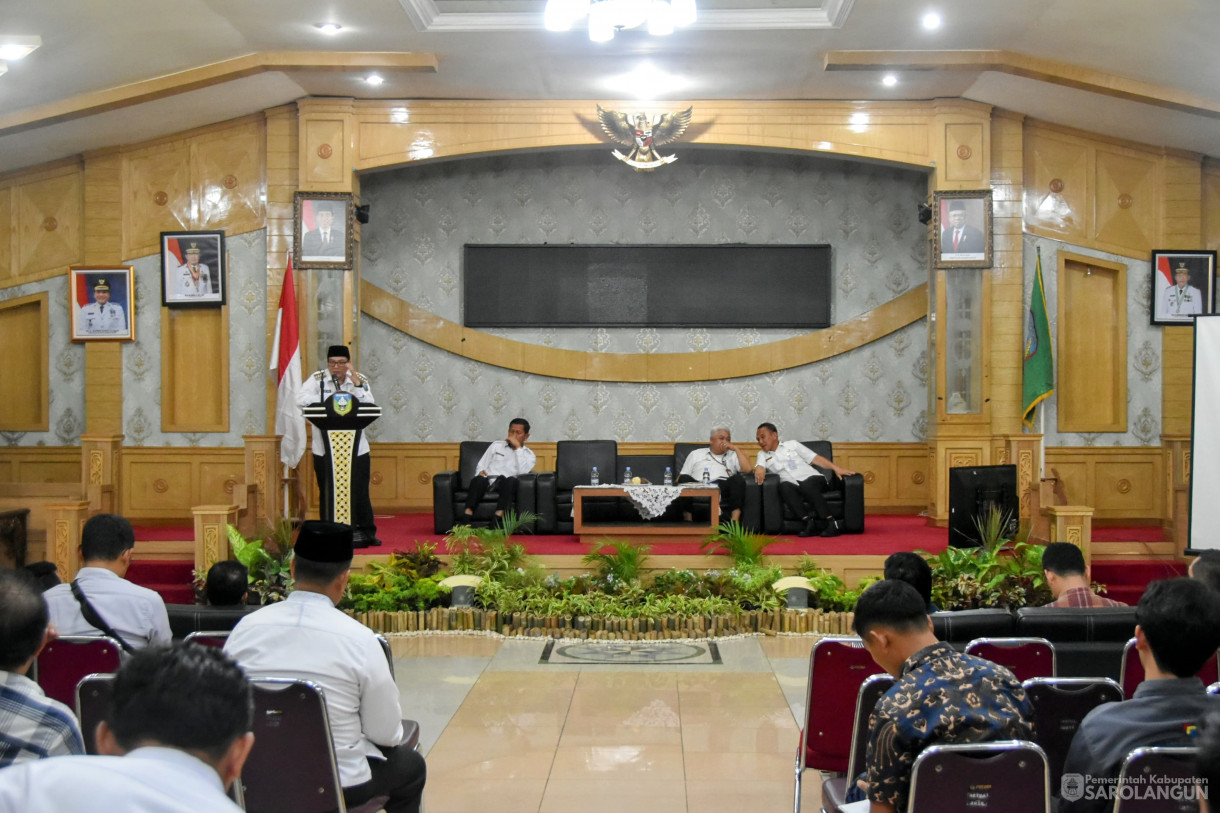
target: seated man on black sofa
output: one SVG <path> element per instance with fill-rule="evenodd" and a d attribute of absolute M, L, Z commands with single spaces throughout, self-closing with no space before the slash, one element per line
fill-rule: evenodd
<path fill-rule="evenodd" d="M 820 456 L 797 441 L 779 441 L 777 429 L 773 423 L 764 422 L 757 428 L 756 439 L 761 447 L 754 470 L 756 483 L 763 484 L 767 471 L 774 473 L 780 478 L 779 492 L 783 501 L 796 516 L 806 523 L 798 535 L 802 537 L 812 536 L 820 530 L 823 537 L 837 537 L 842 531 L 839 522 L 831 517 L 828 505 L 822 495 L 828 484 L 826 478 L 814 465 L 831 470 L 840 478 L 856 473 Z"/>
<path fill-rule="evenodd" d="M 728 513 L 731 520 L 740 521 L 744 501 L 745 481 L 738 474 L 749 469 L 747 458 L 740 448 L 732 443 L 729 429 L 725 427 L 713 427 L 709 437 L 709 447 L 691 452 L 687 457 L 678 478 L 677 483 L 701 483 L 706 472 L 710 482 L 715 482 L 721 493 L 720 513 Z M 691 517 L 688 511 L 684 517 L 690 522 Z"/>
<path fill-rule="evenodd" d="M 1151 583 L 1139 601 L 1136 611 L 1135 645 L 1146 677 L 1129 700 L 1100 705 L 1087 714 L 1076 731 L 1065 762 L 1063 775 L 1079 774 L 1082 783 L 1070 796 L 1065 792 L 1059 806 L 1060 813 L 1099 813 L 1113 809 L 1113 800 L 1104 794 L 1111 790 L 1126 755 L 1140 746 L 1193 746 L 1195 732 L 1208 711 L 1220 709 L 1220 698 L 1209 696 L 1197 673 L 1220 646 L 1220 597 L 1199 581 L 1186 578 L 1172 578 Z"/>
<path fill-rule="evenodd" d="M 530 434 L 530 424 L 525 418 L 515 418 L 510 423 L 506 440 L 492 442 L 477 465 L 478 471 L 469 484 L 464 514 L 467 519 L 473 518 L 477 506 L 490 487 L 494 487 L 499 495 L 495 513 L 496 517 L 502 517 L 506 510 L 515 509 L 518 486 L 518 477 L 533 470 L 537 459 L 534 452 L 524 446 Z"/>
<path fill-rule="evenodd" d="M 1097 595 L 1090 588 L 1087 566 L 1080 548 L 1069 542 L 1052 542 L 1044 548 L 1042 562 L 1045 578 L 1054 600 L 1046 606 L 1065 607 L 1122 607 L 1124 603 Z"/>
<path fill-rule="evenodd" d="M 249 576 L 247 567 L 235 559 L 215 562 L 208 572 L 205 584 L 205 595 L 209 606 L 237 606 L 244 605 L 248 597 Z"/>

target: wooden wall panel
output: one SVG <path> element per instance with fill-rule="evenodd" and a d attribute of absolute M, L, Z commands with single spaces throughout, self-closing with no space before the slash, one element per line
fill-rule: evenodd
<path fill-rule="evenodd" d="M 202 461 L 198 467 L 198 504 L 213 505 L 233 503 L 242 500 L 242 495 L 235 495 L 236 486 L 244 481 L 244 459 L 235 457 L 233 459 L 217 461 L 209 460 Z"/>
<path fill-rule="evenodd" d="M 229 430 L 229 348 L 228 307 L 217 309 L 161 309 L 162 432 L 224 432 Z"/>
<path fill-rule="evenodd" d="M 1060 432 L 1127 432 L 1127 286 L 1125 265 L 1060 251 L 1058 255 L 1058 308 L 1057 365 L 1058 427 Z"/>
<path fill-rule="evenodd" d="M 13 198 L 16 193 L 14 188 L 0 187 L 0 286 L 19 274 L 19 267 L 14 261 L 15 254 L 13 248 L 15 241 L 15 231 L 12 214 L 13 208 Z"/>
<path fill-rule="evenodd" d="M 22 269 L 31 271 L 65 267 L 79 260 L 82 255 L 82 180 L 80 172 L 73 169 L 67 173 L 22 185 L 17 189 L 16 212 L 19 251 L 17 256 Z"/>
<path fill-rule="evenodd" d="M 948 160 L 944 170 L 944 180 L 954 182 L 978 182 L 981 189 L 987 178 L 984 161 L 986 156 L 985 145 L 985 126 L 981 123 L 951 123 L 945 125 L 945 149 Z"/>
<path fill-rule="evenodd" d="M 194 195 L 198 202 L 195 229 L 226 229 L 230 235 L 257 230 L 263 226 L 265 205 L 263 200 L 265 188 L 265 128 L 262 122 L 254 122 L 199 139 L 194 146 L 193 177 Z"/>
<path fill-rule="evenodd" d="M 1034 232 L 1082 245 L 1087 239 L 1086 229 L 1089 210 L 1089 151 L 1084 143 L 1034 126 L 1025 131 L 1024 202 L 1025 224 Z"/>
<path fill-rule="evenodd" d="M 1055 470 L 1063 484 L 1068 504 L 1094 506 L 1094 519 L 1111 520 L 1164 520 L 1168 517 L 1163 491 L 1166 478 L 1164 456 L 1160 447 L 1051 447 L 1046 450 L 1047 471 Z"/>
<path fill-rule="evenodd" d="M 1158 162 L 1150 156 L 1137 154 L 1133 151 L 1099 147 L 1095 150 L 1095 167 L 1094 238 L 1097 242 L 1123 254 L 1149 254 L 1157 242 L 1160 201 Z"/>
<path fill-rule="evenodd" d="M 21 483 L 48 483 L 77 484 L 81 483 L 81 450 L 74 447 L 0 447 L 0 482 Z"/>
<path fill-rule="evenodd" d="M 49 427 L 49 295 L 45 292 L 0 302 L 0 336 L 5 337 L 6 377 L 10 382 L 21 382 L 20 386 L 6 387 L 3 407 L 0 411 L 0 431 L 47 431 Z"/>
<path fill-rule="evenodd" d="M 190 144 L 181 142 L 138 151 L 124 157 L 123 182 L 124 189 L 123 206 L 124 227 L 123 258 L 131 258 L 160 252 L 160 231 L 191 230 L 194 209 L 191 192 Z"/>
<path fill-rule="evenodd" d="M 125 454 L 122 462 L 124 515 L 130 517 L 154 517 L 189 516 L 195 493 L 194 465 L 176 450 L 173 454 L 165 451 L 159 458 L 131 457 Z"/>

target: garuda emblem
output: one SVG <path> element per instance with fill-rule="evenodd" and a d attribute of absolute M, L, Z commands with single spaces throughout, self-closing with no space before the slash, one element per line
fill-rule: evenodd
<path fill-rule="evenodd" d="M 677 155 L 662 156 L 655 148 L 678 140 L 684 133 L 692 121 L 693 106 L 681 112 L 665 114 L 652 118 L 643 113 L 636 113 L 633 119 L 620 112 L 604 110 L 599 104 L 597 110 L 602 129 L 611 140 L 632 149 L 626 154 L 616 149 L 613 153 L 615 157 L 638 171 L 649 171 L 677 160 Z"/>

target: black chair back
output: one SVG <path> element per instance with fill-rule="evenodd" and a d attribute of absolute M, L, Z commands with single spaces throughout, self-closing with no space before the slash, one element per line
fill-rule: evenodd
<path fill-rule="evenodd" d="M 556 446 L 556 469 L 557 481 L 556 486 L 558 491 L 569 491 L 578 485 L 587 485 L 590 481 L 591 468 L 597 466 L 602 483 L 609 483 L 617 474 L 617 442 L 613 440 L 582 440 L 580 441 L 557 441 Z"/>
<path fill-rule="evenodd" d="M 1158 788 L 1172 790 L 1176 787 L 1185 790 L 1199 788 L 1194 783 L 1197 747 L 1147 747 L 1135 749 L 1127 756 L 1120 771 L 1113 813 L 1196 813 L 1199 804 L 1194 792 L 1173 793 L 1163 794 L 1155 792 Z M 1125 792 L 1123 787 L 1128 787 L 1132 792 Z"/>
<path fill-rule="evenodd" d="M 931 745 L 919 754 L 912 769 L 908 813 L 948 813 L 952 811 L 980 810 L 989 813 L 1050 813 L 1050 786 L 1046 754 L 1033 742 L 1011 740 L 988 743 L 944 745 Z"/>
<path fill-rule="evenodd" d="M 953 644 L 965 644 L 977 638 L 1009 637 L 1013 635 L 1014 620 L 1012 615 L 1008 610 L 997 608 L 952 611 L 939 611 L 931 614 L 935 636 L 941 641 Z"/>
<path fill-rule="evenodd" d="M 707 443 L 692 443 L 683 442 L 674 444 L 673 474 L 676 481 L 689 455 L 696 450 L 709 448 Z"/>
<path fill-rule="evenodd" d="M 1037 677 L 1024 681 L 1023 685 L 1033 706 L 1033 739 L 1046 753 L 1050 771 L 1051 789 L 1059 789 L 1064 763 L 1072 740 L 1084 716 L 1096 706 L 1110 702 L 1121 702 L 1124 698 L 1122 688 L 1117 682 L 1107 678 L 1058 678 Z"/>
<path fill-rule="evenodd" d="M 459 448 L 459 477 L 458 490 L 464 490 L 468 488 L 472 478 L 478 474 L 478 464 L 486 450 L 491 445 L 491 441 L 461 441 Z"/>
<path fill-rule="evenodd" d="M 114 673 L 95 673 L 83 677 L 77 685 L 75 707 L 83 736 L 86 753 L 90 755 L 98 755 L 95 737 L 97 726 L 104 718 L 112 697 Z"/>

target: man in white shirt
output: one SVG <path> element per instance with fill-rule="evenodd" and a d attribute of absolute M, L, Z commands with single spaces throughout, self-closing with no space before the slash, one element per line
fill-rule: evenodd
<path fill-rule="evenodd" d="M 749 470 L 748 461 L 741 449 L 732 443 L 729 429 L 725 427 L 714 427 L 710 432 L 708 448 L 695 450 L 688 455 L 678 477 L 677 483 L 702 483 L 705 470 L 710 482 L 714 482 L 721 491 L 720 512 L 727 513 L 733 521 L 740 521 L 745 491 L 745 480 L 737 474 Z M 687 520 L 691 519 L 689 512 L 684 512 Z"/>
<path fill-rule="evenodd" d="M 242 809 L 225 796 L 225 790 L 239 775 L 252 746 L 253 697 L 249 683 L 239 668 L 216 648 L 178 643 L 171 647 L 151 647 L 135 653 L 122 667 L 113 681 L 113 704 L 96 731 L 99 756 L 64 756 L 25 763 L 0 770 L 0 813 L 79 813 L 83 811 L 121 811 L 125 813 L 237 813 Z"/>
<path fill-rule="evenodd" d="M 328 347 L 327 369 L 314 372 L 302 385 L 297 396 L 297 405 L 301 407 L 323 402 L 337 392 L 349 393 L 360 403 L 375 404 L 367 378 L 352 369 L 350 349 L 342 344 Z M 370 448 L 366 434 L 362 432 L 351 470 L 350 489 L 352 524 L 355 530 L 354 539 L 357 547 L 381 546 L 381 542 L 376 536 L 376 525 L 369 495 L 369 485 L 371 473 Z M 311 425 L 314 472 L 322 505 L 322 518 L 327 519 L 332 492 L 332 466 L 323 432 Z"/>
<path fill-rule="evenodd" d="M 518 477 L 533 470 L 536 462 L 535 452 L 525 447 L 530 431 L 530 424 L 525 418 L 515 418 L 510 423 L 506 440 L 497 440 L 490 444 L 477 465 L 478 472 L 472 479 L 468 487 L 464 515 L 469 519 L 473 518 L 478 505 L 490 488 L 498 494 L 496 517 L 502 517 L 506 510 L 515 509 L 518 486 Z"/>
<path fill-rule="evenodd" d="M 82 566 L 73 582 L 54 586 L 43 593 L 48 605 L 51 622 L 61 635 L 100 635 L 104 632 L 100 627 L 86 620 L 81 601 L 73 594 L 74 585 L 100 618 L 134 650 L 156 644 L 169 644 L 172 637 L 164 601 L 156 592 L 131 583 L 124 578 L 134 554 L 134 533 L 127 519 L 113 514 L 99 514 L 90 518 L 83 527 L 80 548 Z"/>
<path fill-rule="evenodd" d="M 176 294 L 181 297 L 190 298 L 211 297 L 213 293 L 211 286 L 209 265 L 200 261 L 202 251 L 195 242 L 184 250 L 185 261 L 176 270 Z"/>
<path fill-rule="evenodd" d="M 1185 320 L 1192 316 L 1202 314 L 1204 297 L 1200 289 L 1189 284 L 1190 272 L 1184 262 L 1180 262 L 1178 267 L 1174 271 L 1174 285 L 1165 291 L 1163 315 L 1168 318 Z"/>
<path fill-rule="evenodd" d="M 98 278 L 94 286 L 94 301 L 82 307 L 78 315 L 78 333 L 92 335 L 112 334 L 119 335 L 128 333 L 126 315 L 121 305 L 110 302 L 110 287 L 106 279 Z"/>
<path fill-rule="evenodd" d="M 349 807 L 385 794 L 391 798 L 384 806 L 386 813 L 417 813 L 427 773 L 422 755 L 402 743 L 403 729 L 398 689 L 376 634 L 335 607 L 347 588 L 353 551 L 350 526 L 312 520 L 302 524 L 294 550 L 292 569 L 296 588 L 285 601 L 272 604 L 242 618 L 225 644 L 225 649 L 251 677 L 274 676 L 308 679 L 323 688 L 344 797 Z"/>
<path fill-rule="evenodd" d="M 806 525 L 798 535 L 804 537 L 815 535 L 821 526 L 821 537 L 833 537 L 841 534 L 841 524 L 831 516 L 823 492 L 828 484 L 824 475 L 812 466 L 829 469 L 841 478 L 856 473 L 816 454 L 798 441 L 779 441 L 777 429 L 773 423 L 764 422 L 757 428 L 756 437 L 760 449 L 754 471 L 756 483 L 762 484 L 768 471 L 777 474 L 780 480 L 779 491 L 782 500 Z"/>

